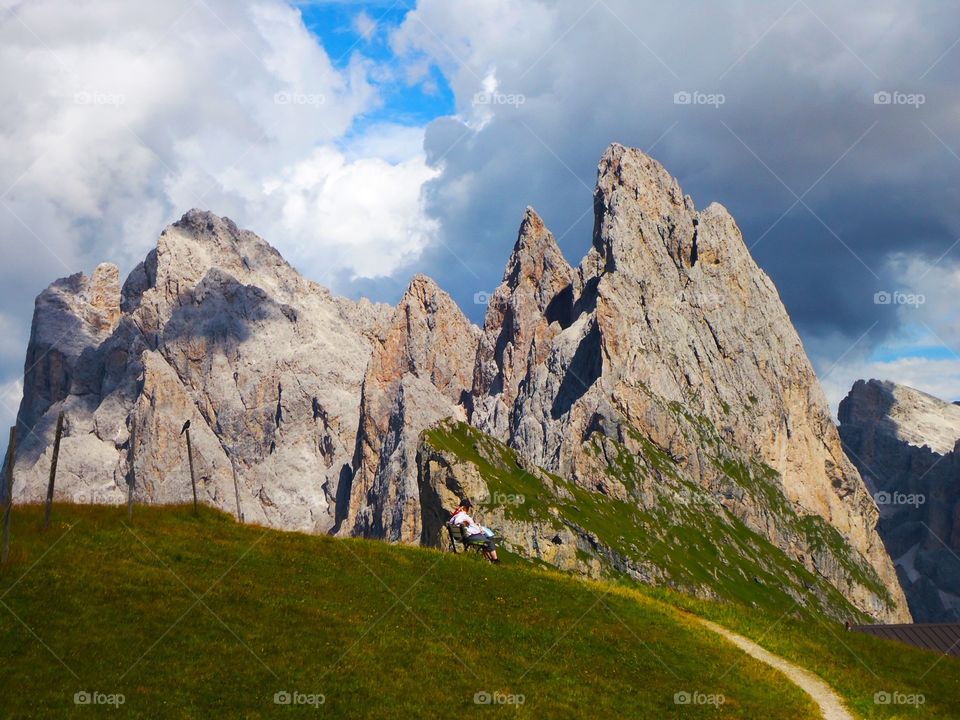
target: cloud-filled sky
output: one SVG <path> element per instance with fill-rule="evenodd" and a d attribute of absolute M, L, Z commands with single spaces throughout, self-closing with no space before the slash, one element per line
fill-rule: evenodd
<path fill-rule="evenodd" d="M 593 223 L 591 196 L 599 156 L 612 141 L 643 148 L 666 165 L 700 208 L 718 200 L 734 213 L 758 262 L 775 280 L 834 406 L 859 376 L 903 381 L 951 400 L 960 398 L 960 327 L 955 300 L 960 283 L 960 36 L 960 7 L 951 2 L 737 0 L 720 4 L 621 0 L 400 0 L 396 2 L 185 0 L 138 4 L 117 0 L 0 0 L 0 301 L 0 422 L 13 423 L 34 297 L 53 279 L 112 260 L 126 273 L 148 252 L 162 228 L 193 206 L 211 209 L 261 234 L 306 275 L 346 295 L 396 301 L 413 272 L 430 273 L 476 321 L 483 312 L 473 295 L 496 287 L 526 205 L 537 207 L 573 264 L 586 252 Z"/>

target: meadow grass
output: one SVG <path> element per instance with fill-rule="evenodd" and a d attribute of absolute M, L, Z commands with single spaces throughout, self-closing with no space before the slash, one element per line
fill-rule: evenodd
<path fill-rule="evenodd" d="M 204 508 L 196 518 L 187 507 L 138 507 L 131 524 L 122 508 L 56 505 L 52 528 L 43 532 L 40 506 L 15 507 L 11 562 L 0 574 L 0 646 L 4 671 L 0 680 L 4 717 L 44 717 L 74 713 L 143 717 L 265 717 L 282 716 L 398 718 L 507 712 L 519 717 L 649 717 L 808 718 L 817 716 L 808 698 L 771 670 L 745 656 L 663 602 L 604 583 L 589 583 L 513 559 L 494 567 L 478 558 L 370 541 L 337 539 L 237 525 L 229 516 Z M 77 692 L 123 695 L 123 706 L 76 706 Z M 723 705 L 677 705 L 676 693 L 701 693 L 701 699 L 724 697 Z M 275 693 L 300 693 L 301 706 L 275 704 Z M 486 693 L 506 704 L 476 704 Z"/>

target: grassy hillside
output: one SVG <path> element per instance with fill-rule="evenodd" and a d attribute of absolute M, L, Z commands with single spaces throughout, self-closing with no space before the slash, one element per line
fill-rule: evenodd
<path fill-rule="evenodd" d="M 424 432 L 424 443 L 449 458 L 475 465 L 489 488 L 489 497 L 480 503 L 486 511 L 502 512 L 505 518 L 532 525 L 558 523 L 577 529 L 584 540 L 578 544 L 578 553 L 601 560 L 609 578 L 632 574 L 656 579 L 656 583 L 701 596 L 708 595 L 776 613 L 799 612 L 870 622 L 869 617 L 857 609 L 827 579 L 807 569 L 760 533 L 749 528 L 722 503 L 684 476 L 675 459 L 638 434 L 635 438 L 644 451 L 636 455 L 617 442 L 594 433 L 587 446 L 609 483 L 623 483 L 630 501 L 587 490 L 556 475 L 528 466 L 512 449 L 467 424 L 449 422 Z M 809 547 L 828 546 L 838 562 L 846 562 L 850 572 L 883 596 L 890 597 L 872 571 L 856 562 L 838 532 L 819 517 L 798 518 L 776 483 L 780 476 L 759 462 L 748 467 L 724 454 L 718 438 L 705 431 L 700 444 L 713 449 L 712 461 L 722 465 L 731 488 L 754 496 L 773 526 L 802 536 Z M 522 498 L 522 502 L 498 506 L 497 498 Z"/>
<path fill-rule="evenodd" d="M 714 621 L 744 635 L 827 680 L 859 715 L 870 718 L 929 717 L 960 718 L 960 661 L 851 632 L 831 617 L 864 618 L 832 585 L 812 573 L 722 508 L 704 506 L 703 491 L 684 481 L 670 457 L 648 442 L 641 457 L 607 440 L 605 449 L 593 438 L 595 453 L 632 492 L 648 480 L 652 469 L 656 471 L 655 501 L 651 510 L 585 490 L 554 476 L 527 467 L 511 449 L 464 423 L 441 425 L 425 433 L 427 443 L 452 457 L 476 465 L 495 498 L 523 496 L 524 502 L 502 508 L 508 517 L 540 524 L 555 519 L 589 530 L 590 537 L 622 556 L 640 558 L 667 572 L 661 588 L 640 585 L 608 563 L 605 577 L 621 586 Z M 773 471 L 758 462 L 749 467 L 725 460 L 725 474 L 746 492 L 765 499 L 783 525 L 808 539 L 811 546 L 830 546 L 834 556 L 865 584 L 872 582 L 867 571 L 859 565 L 838 533 L 819 518 L 799 518 L 788 506 Z M 703 446 L 719 444 L 703 421 Z M 730 602 L 709 601 L 691 596 L 705 591 Z M 897 704 L 923 698 L 920 706 Z M 889 704 L 877 703 L 886 696 L 895 700 Z M 484 509 L 498 511 L 489 501 Z"/>
<path fill-rule="evenodd" d="M 494 568 L 475 557 L 355 540 L 339 540 L 236 525 L 229 517 L 206 509 L 195 519 L 186 508 L 138 508 L 131 526 L 121 508 L 55 506 L 53 527 L 42 532 L 40 507 L 15 508 L 12 562 L 0 575 L 0 681 L 5 717 L 44 717 L 74 711 L 77 692 L 123 695 L 122 713 L 136 717 L 266 717 L 293 714 L 333 717 L 416 717 L 493 711 L 474 702 L 478 693 L 522 702 L 507 709 L 519 717 L 653 717 L 816 718 L 808 699 L 779 676 L 703 631 L 679 603 L 750 634 L 803 664 L 819 661 L 827 679 L 837 678 L 859 708 L 865 694 L 907 687 L 936 657 L 895 648 L 899 663 L 890 662 L 892 646 L 870 638 L 845 638 L 876 667 L 877 679 L 843 653 L 828 633 L 781 622 L 773 633 L 763 631 L 776 617 L 697 602 L 658 591 L 587 582 L 513 560 Z M 944 659 L 919 685 L 928 691 L 924 717 L 957 717 L 959 663 Z M 723 705 L 677 705 L 677 692 L 725 697 Z M 298 693 L 297 700 L 324 704 L 290 707 L 274 703 L 277 692 Z M 895 708 L 870 706 L 870 716 L 896 717 Z M 111 706 L 84 708 L 95 715 L 114 712 Z"/>
<path fill-rule="evenodd" d="M 645 588 L 643 593 L 695 615 L 709 619 L 752 639 L 769 650 L 816 673 L 845 698 L 850 709 L 862 718 L 960 718 L 960 660 L 854 632 L 848 632 L 843 625 L 812 614 L 799 615 L 792 613 L 777 614 L 751 612 L 738 605 L 706 602 L 667 589 Z M 921 699 L 922 703 L 915 706 L 906 703 L 912 697 Z M 889 704 L 883 704 L 883 695 L 893 699 Z"/>
<path fill-rule="evenodd" d="M 725 696 L 721 717 L 812 718 L 807 698 L 663 604 L 606 586 L 588 585 L 560 575 L 519 567 L 492 567 L 475 558 L 362 541 L 346 541 L 237 526 L 229 517 L 205 509 L 197 519 L 185 508 L 140 508 L 129 528 L 123 510 L 97 507 L 57 506 L 53 528 L 41 533 L 39 507 L 17 508 L 14 518 L 15 564 L 2 573 L 0 631 L 4 670 L 0 683 L 6 716 L 37 717 L 73 710 L 75 692 L 124 695 L 123 713 L 139 717 L 176 716 L 270 717 L 292 709 L 273 703 L 277 691 L 325 696 L 322 708 L 307 705 L 297 710 L 332 717 L 424 717 L 443 712 L 477 714 L 476 693 L 525 696 L 516 713 L 523 718 L 585 715 L 628 717 L 676 717 L 689 707 L 674 704 L 675 692 Z"/>

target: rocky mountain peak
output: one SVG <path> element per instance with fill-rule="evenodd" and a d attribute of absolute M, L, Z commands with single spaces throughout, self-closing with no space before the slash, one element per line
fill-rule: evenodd
<path fill-rule="evenodd" d="M 507 263 L 502 282 L 503 290 L 493 299 L 500 303 L 519 292 L 530 295 L 540 312 L 546 314 L 551 301 L 571 284 L 574 276 L 553 235 L 533 208 L 528 207 L 519 228 L 517 240 Z"/>
<path fill-rule="evenodd" d="M 879 380 L 858 380 L 839 406 L 840 433 L 847 453 L 871 486 L 880 511 L 879 530 L 889 553 L 894 559 L 914 617 L 921 622 L 956 622 L 960 617 L 960 487 L 960 407 L 905 385 Z"/>
<path fill-rule="evenodd" d="M 229 217 L 222 217 L 207 210 L 193 208 L 188 211 L 171 226 L 182 231 L 187 235 L 198 240 L 202 240 L 219 244 L 228 240 L 235 241 L 242 231 Z"/>
<path fill-rule="evenodd" d="M 639 149 L 626 147 L 618 143 L 613 143 L 605 151 L 598 164 L 598 177 L 595 195 L 606 198 L 612 197 L 617 190 L 624 190 L 632 194 L 641 211 L 654 216 L 667 216 L 677 209 L 690 209 L 690 203 L 684 196 L 676 179 L 666 170 L 662 164 Z"/>
<path fill-rule="evenodd" d="M 233 469 L 237 472 L 241 506 L 247 519 L 304 530 L 327 531 L 334 525 L 337 493 L 350 468 L 359 420 L 360 389 L 372 350 L 371 339 L 386 321 L 387 308 L 366 302 L 351 303 L 302 278 L 262 239 L 211 213 L 192 210 L 162 232 L 156 246 L 125 280 L 121 303 L 117 268 L 101 265 L 90 278 L 79 275 L 54 283 L 37 298 L 20 421 L 29 430 L 18 452 L 21 497 L 31 499 L 49 467 L 49 437 L 60 409 L 68 416 L 58 489 L 65 497 L 83 497 L 96 502 L 119 502 L 126 496 L 126 481 L 135 470 L 138 498 L 156 503 L 185 500 L 189 486 L 179 427 L 191 419 L 199 495 L 207 502 L 236 512 Z M 138 429 L 136 448 L 128 445 L 133 428 Z"/>
<path fill-rule="evenodd" d="M 537 365 L 544 361 L 552 338 L 571 322 L 578 277 L 563 256 L 553 235 L 532 208 L 527 208 L 518 232 L 518 236 L 500 285 L 490 297 L 476 356 L 472 392 L 477 403 L 473 420 L 497 437 L 502 437 L 509 423 L 508 418 L 520 384 L 530 364 Z"/>
<path fill-rule="evenodd" d="M 409 319 L 415 315 L 425 323 L 419 327 L 408 323 L 407 330 L 409 335 L 415 335 L 419 330 L 432 333 L 437 327 L 436 319 L 451 320 L 459 323 L 461 319 L 466 320 L 459 307 L 448 294 L 431 278 L 422 274 L 417 274 L 412 278 L 398 304 L 394 317 L 400 320 L 400 314 Z"/>
<path fill-rule="evenodd" d="M 155 247 L 126 280 L 118 313 L 115 273 L 108 268 L 56 283 L 39 298 L 28 359 L 42 360 L 27 381 L 21 413 L 35 437 L 18 452 L 19 500 L 43 495 L 53 422 L 60 408 L 68 414 L 69 435 L 64 440 L 62 493 L 93 493 L 99 502 L 122 502 L 128 477 L 138 477 L 137 497 L 150 502 L 183 501 L 190 489 L 179 428 L 190 418 L 201 498 L 211 504 L 234 511 L 233 469 L 247 519 L 288 528 L 421 542 L 426 501 L 442 497 L 424 475 L 419 452 L 426 431 L 441 424 L 475 449 L 499 441 L 487 480 L 518 467 L 603 518 L 614 500 L 646 516 L 677 503 L 662 493 L 697 493 L 722 526 L 740 523 L 830 582 L 856 605 L 883 618 L 904 618 L 905 611 L 892 566 L 874 530 L 877 511 L 859 475 L 843 454 L 820 387 L 773 284 L 753 261 L 731 216 L 718 204 L 699 212 L 662 165 L 639 151 L 612 144 L 598 165 L 593 245 L 577 270 L 568 264 L 543 220 L 530 208 L 524 215 L 501 283 L 490 296 L 482 330 L 471 324 L 449 296 L 426 276 L 416 276 L 395 308 L 338 298 L 298 274 L 269 244 L 225 218 L 194 209 L 163 231 Z M 592 554 L 594 571 L 607 551 L 587 542 L 591 528 L 527 532 L 531 514 L 515 509 L 527 518 L 513 527 L 517 544 L 568 543 L 556 557 L 577 558 L 572 545 Z M 667 578 L 668 570 L 622 554 L 613 566 L 642 578 Z M 452 443 L 428 456 L 428 465 L 440 475 Z M 669 532 L 675 518 L 660 516 L 649 532 Z M 56 329 L 79 329 L 61 340 Z"/>
<path fill-rule="evenodd" d="M 547 260 L 547 255 L 555 255 L 558 250 L 551 234 L 540 217 L 533 208 L 528 206 L 520 225 L 517 238 L 507 264 L 503 279 L 506 283 L 513 276 L 514 284 L 520 280 L 522 268 L 535 268 L 544 264 Z"/>
<path fill-rule="evenodd" d="M 419 498 L 416 469 L 416 450 L 420 433 L 432 424 L 449 417 L 467 417 L 463 405 L 471 383 L 479 329 L 469 321 L 449 295 L 427 276 L 417 275 L 412 280 L 374 345 L 362 386 L 360 426 L 357 436 L 348 506 L 338 528 L 341 532 L 415 542 L 420 536 Z"/>
<path fill-rule="evenodd" d="M 194 208 L 161 232 L 156 248 L 131 273 L 124 285 L 124 308 L 131 311 L 139 307 L 142 295 L 148 290 L 153 290 L 153 301 L 161 306 L 178 305 L 183 301 L 183 293 L 196 285 L 213 269 L 226 273 L 242 284 L 256 286 L 285 303 L 295 303 L 295 295 L 305 293 L 320 293 L 329 296 L 328 291 L 308 282 L 287 263 L 275 249 L 252 232 L 238 228 L 231 219 Z"/>
<path fill-rule="evenodd" d="M 756 276 L 759 272 L 732 217 L 722 205 L 714 202 L 698 213 L 691 198 L 684 195 L 677 182 L 662 165 L 639 150 L 612 145 L 599 164 L 597 188 L 595 192 L 595 225 L 593 247 L 596 259 L 588 257 L 584 269 L 596 275 L 615 269 L 621 269 L 641 278 L 648 273 L 679 273 L 684 279 L 701 280 L 703 276 L 735 278 L 746 273 Z"/>
<path fill-rule="evenodd" d="M 875 432 L 881 432 L 896 440 L 918 447 L 926 446 L 939 455 L 944 455 L 953 451 L 956 443 L 960 438 L 960 408 L 953 404 L 911 387 L 887 381 L 873 379 L 857 381 L 839 406 L 838 417 L 841 423 L 862 428 L 876 425 Z"/>
<path fill-rule="evenodd" d="M 594 195 L 595 223 L 593 246 L 603 260 L 601 268 L 610 271 L 639 251 L 654 252 L 658 249 L 652 242 L 656 238 L 638 238 L 631 232 L 625 243 L 615 242 L 623 236 L 616 229 L 632 224 L 639 218 L 662 222 L 663 233 L 661 238 L 683 236 L 690 240 L 694 234 L 692 201 L 684 197 L 678 183 L 660 163 L 639 150 L 613 143 L 604 154 L 598 166 L 598 177 Z M 686 261 L 691 264 L 692 252 L 688 250 Z M 637 239 L 646 240 L 640 247 L 635 247 Z"/>
<path fill-rule="evenodd" d="M 904 608 L 893 570 L 875 530 L 877 511 L 861 478 L 844 454 L 817 378 L 772 282 L 754 262 L 732 217 L 717 203 L 699 212 L 662 165 L 638 150 L 614 144 L 606 151 L 598 166 L 593 244 L 570 284 L 570 315 L 562 322 L 549 322 L 542 302 L 525 301 L 522 287 L 500 286 L 490 301 L 475 372 L 473 424 L 540 466 L 617 497 L 625 497 L 630 489 L 606 477 L 600 485 L 594 459 L 584 445 L 598 434 L 642 454 L 631 433 L 640 433 L 650 442 L 690 464 L 702 483 L 727 482 L 717 462 L 704 460 L 686 422 L 693 416 L 732 445 L 765 463 L 776 475 L 782 491 L 801 513 L 826 517 L 870 563 L 894 595 L 898 613 Z M 865 587 L 849 587 L 861 604 L 877 601 Z M 744 518 L 757 510 L 742 507 Z"/>
<path fill-rule="evenodd" d="M 404 374 L 410 373 L 429 381 L 439 390 L 455 402 L 460 402 L 462 391 L 469 386 L 473 369 L 473 358 L 479 329 L 472 325 L 451 297 L 426 275 L 417 275 L 412 280 L 395 310 L 382 340 L 375 349 L 367 375 L 367 381 L 381 387 L 397 382 Z"/>

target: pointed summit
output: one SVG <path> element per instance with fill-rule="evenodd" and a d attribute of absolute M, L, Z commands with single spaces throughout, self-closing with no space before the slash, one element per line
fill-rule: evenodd
<path fill-rule="evenodd" d="M 638 254 L 647 256 L 665 271 L 667 263 L 676 264 L 673 258 L 685 255 L 687 265 L 694 260 L 693 244 L 695 236 L 695 227 L 692 217 L 695 212 L 692 200 L 684 197 L 679 185 L 661 164 L 638 149 L 612 144 L 603 155 L 598 165 L 598 174 L 594 197 L 595 219 L 593 245 L 600 262 L 593 261 L 597 271 L 607 271 L 615 269 Z M 644 233 L 645 228 L 657 225 L 657 233 Z"/>
<path fill-rule="evenodd" d="M 595 274 L 628 266 L 635 275 L 643 276 L 650 272 L 669 272 L 673 269 L 691 270 L 700 263 L 711 265 L 727 265 L 732 274 L 741 276 L 758 272 L 737 225 L 726 209 L 717 202 L 698 212 L 690 196 L 685 196 L 676 179 L 657 161 L 639 150 L 613 143 L 605 152 L 598 166 L 598 178 L 594 195 L 595 219 L 591 268 Z"/>
<path fill-rule="evenodd" d="M 450 296 L 438 286 L 436 282 L 428 276 L 421 274 L 417 274 L 412 278 L 399 303 L 399 308 L 415 304 L 425 311 L 432 307 L 436 309 L 441 305 L 445 311 L 451 312 L 451 305 L 459 312 Z"/>
<path fill-rule="evenodd" d="M 610 145 L 603 155 L 598 165 L 598 179 L 596 193 L 606 196 L 619 188 L 637 191 L 636 199 L 646 206 L 647 211 L 669 212 L 671 208 L 683 208 L 692 209 L 692 204 L 684 196 L 678 183 L 662 164 L 639 149 L 626 147 L 615 143 Z"/>
<path fill-rule="evenodd" d="M 486 416 L 501 434 L 520 381 L 525 373 L 531 352 L 535 354 L 538 363 L 550 345 L 550 339 L 571 320 L 576 275 L 563 256 L 553 235 L 536 212 L 528 206 L 520 226 L 516 243 L 507 264 L 502 283 L 491 296 L 477 355 L 473 391 L 480 399 L 478 418 Z"/>
<path fill-rule="evenodd" d="M 525 210 L 524 217 L 519 228 L 518 238 L 514 248 L 514 254 L 531 241 L 535 241 L 550 235 L 542 219 L 536 211 L 530 205 Z"/>
<path fill-rule="evenodd" d="M 418 274 L 412 280 L 396 308 L 382 340 L 382 348 L 376 348 L 367 375 L 367 381 L 386 386 L 408 373 L 432 382 L 452 400 L 458 401 L 461 391 L 469 385 L 478 329 L 466 317 L 451 297 L 428 276 Z"/>
<path fill-rule="evenodd" d="M 506 266 L 501 285 L 491 299 L 491 310 L 496 315 L 496 302 L 502 302 L 507 295 L 515 294 L 523 288 L 521 294 L 528 295 L 539 313 L 544 314 L 555 297 L 572 283 L 575 273 L 564 257 L 553 235 L 533 208 L 528 207 L 519 228 L 517 239 Z"/>
<path fill-rule="evenodd" d="M 210 211 L 194 208 L 184 214 L 173 226 L 199 239 L 204 237 L 211 238 L 221 235 L 235 238 L 241 231 L 230 218 L 219 216 Z"/>
<path fill-rule="evenodd" d="M 341 527 L 354 534 L 411 542 L 418 541 L 420 530 L 416 456 L 417 439 L 425 428 L 449 416 L 465 417 L 464 411 L 458 407 L 470 388 L 479 330 L 463 314 L 452 298 L 427 276 L 417 275 L 412 280 L 379 341 L 375 345 L 364 380 L 361 401 L 361 419 L 353 465 L 354 478 L 350 490 L 349 510 Z"/>
<path fill-rule="evenodd" d="M 550 297 L 556 289 L 554 280 L 558 278 L 565 285 L 573 272 L 563 255 L 553 235 L 533 208 L 527 207 L 518 232 L 518 236 L 503 276 L 503 283 L 515 290 L 523 282 L 546 290 L 538 300 L 548 302 Z M 545 310 L 545 303 L 540 309 Z"/>

